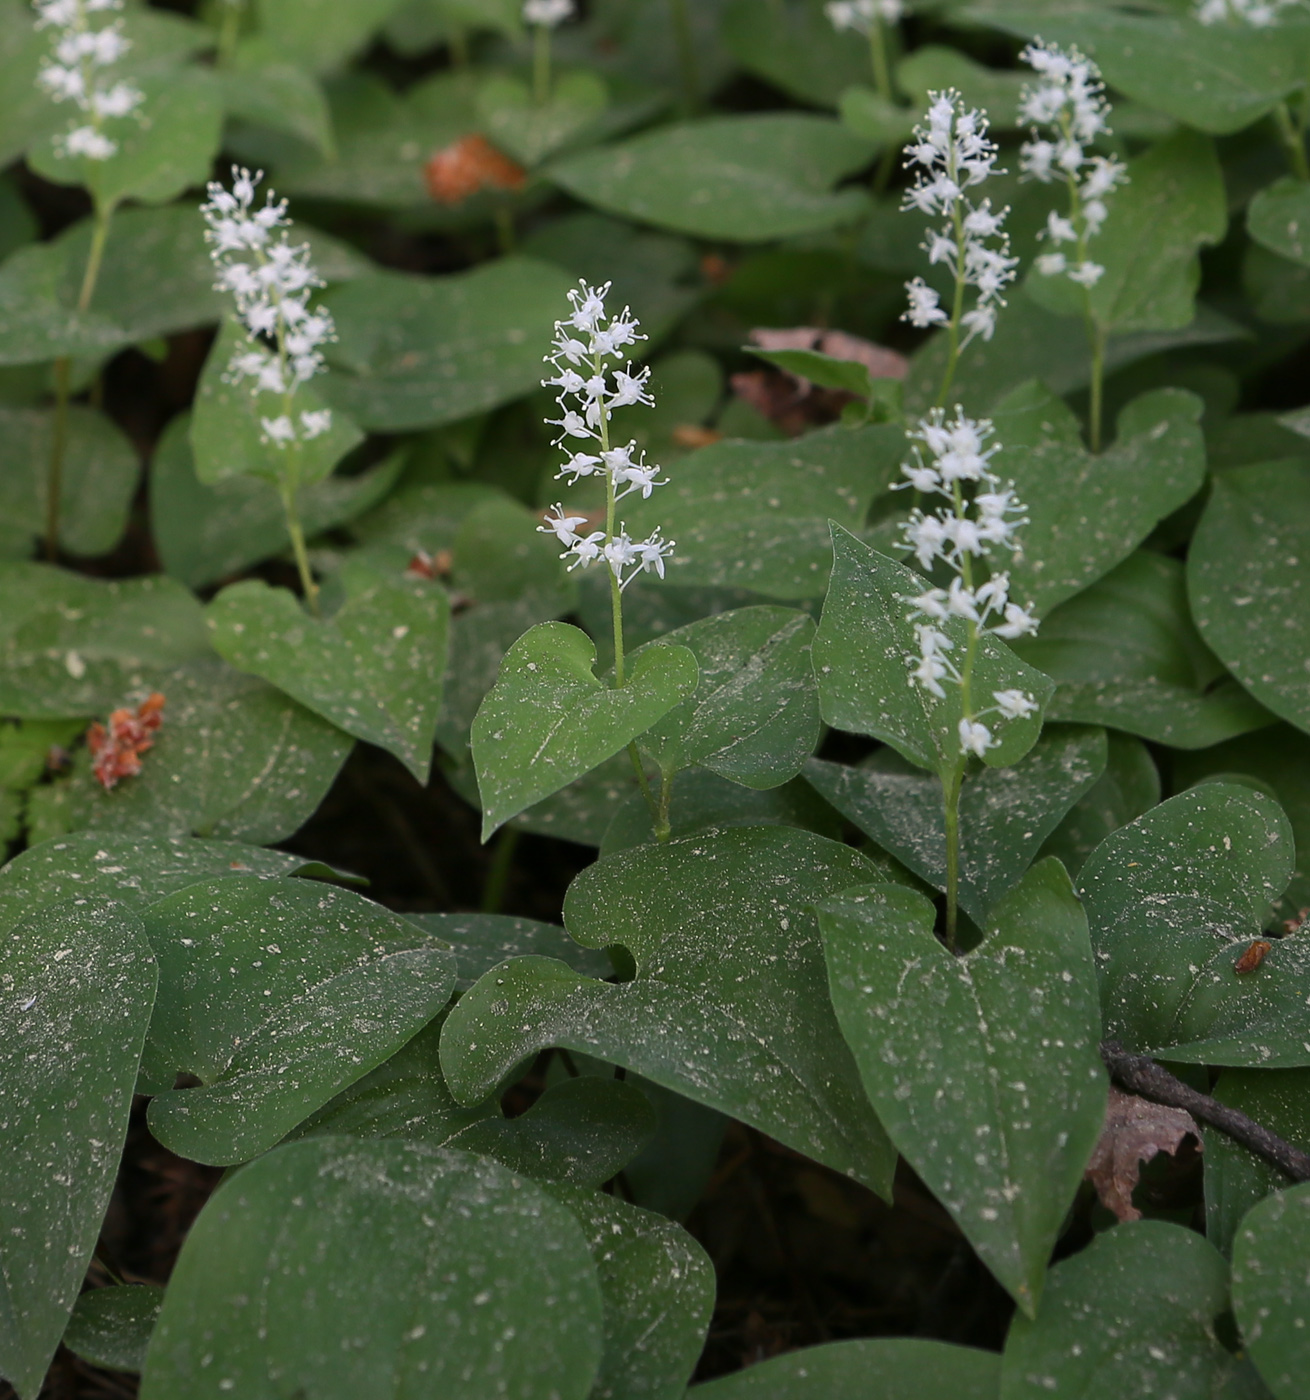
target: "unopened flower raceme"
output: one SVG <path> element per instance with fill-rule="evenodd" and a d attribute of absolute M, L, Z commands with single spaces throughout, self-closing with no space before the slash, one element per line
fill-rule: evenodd
<path fill-rule="evenodd" d="M 285 202 L 268 190 L 263 204 L 256 204 L 256 191 L 262 174 L 234 167 L 231 191 L 214 181 L 208 187 L 209 201 L 202 206 L 212 258 L 218 270 L 217 289 L 232 293 L 248 338 L 246 347 L 234 354 L 225 375 L 229 382 L 252 381 L 252 393 L 281 396 L 280 413 L 260 418 L 266 440 L 280 447 L 312 439 L 330 430 L 333 420 L 330 409 L 295 410 L 295 391 L 326 367 L 320 348 L 336 337 L 331 314 L 321 306 L 309 307 L 311 293 L 325 284 L 311 264 L 308 244 L 290 244 Z"/>
<path fill-rule="evenodd" d="M 1108 106 L 1098 68 L 1075 48 L 1067 50 L 1037 40 L 1026 48 L 1021 56 L 1038 74 L 1040 82 L 1024 88 L 1020 109 L 1021 118 L 1033 125 L 1032 138 L 1021 147 L 1020 162 L 1024 174 L 1041 182 L 1064 181 L 1070 197 L 1067 215 L 1051 210 L 1043 236 L 1051 250 L 1036 258 L 1036 270 L 1044 276 L 1063 276 L 1088 289 L 1102 277 L 1105 268 L 1088 256 L 1088 241 L 1100 231 L 1108 214 L 1106 199 L 1125 178 L 1126 166 L 1110 157 L 1090 154 L 1087 149 L 1096 139 L 1110 134 Z"/>
<path fill-rule="evenodd" d="M 1228 22 L 1242 24 L 1255 28 L 1267 28 L 1276 25 L 1283 10 L 1302 4 L 1302 0 L 1198 0 L 1194 13 L 1197 20 L 1207 26 Z"/>
<path fill-rule="evenodd" d="M 574 0 L 525 0 L 522 13 L 523 19 L 526 23 L 554 28 L 575 14 Z"/>
<path fill-rule="evenodd" d="M 955 282 L 961 302 L 966 288 L 975 289 L 974 305 L 962 310 L 959 325 L 964 334 L 960 349 L 974 337 L 992 338 L 998 309 L 1005 305 L 1004 290 L 1014 280 L 1018 259 L 1009 255 L 1009 242 L 1003 226 L 1008 209 L 994 210 L 989 198 L 978 200 L 968 192 L 981 186 L 994 171 L 998 148 L 988 137 L 988 123 L 984 111 L 966 109 L 958 92 L 930 93 L 931 102 L 925 123 L 915 128 L 913 141 L 906 147 L 906 165 L 915 171 L 915 182 L 906 194 L 903 208 L 942 218 L 942 224 L 923 245 L 931 263 L 945 265 Z M 918 277 L 906 284 L 910 306 L 901 318 L 920 328 L 951 324 L 952 314 L 940 304 L 938 292 Z"/>
<path fill-rule="evenodd" d="M 51 56 L 44 61 L 38 73 L 38 84 L 57 102 L 72 101 L 82 114 L 59 139 L 57 144 L 61 155 L 106 161 L 119 150 L 119 143 L 106 129 L 106 123 L 136 114 L 145 97 L 131 82 L 113 79 L 107 71 L 119 62 L 132 46 L 124 34 L 122 20 L 103 18 L 123 8 L 123 0 L 35 0 L 36 28 L 55 30 Z"/>
<path fill-rule="evenodd" d="M 903 0 L 830 0 L 825 6 L 825 12 L 834 27 L 839 30 L 851 30 L 868 35 L 879 20 L 892 25 L 902 17 L 904 10 Z"/>
<path fill-rule="evenodd" d="M 1011 484 L 1002 482 L 989 465 L 1000 446 L 992 442 L 992 423 L 969 418 L 958 407 L 953 420 L 936 408 L 909 435 L 916 444 L 910 460 L 903 465 L 903 488 L 912 488 L 922 495 L 943 497 L 946 503 L 929 511 L 917 507 L 902 528 L 906 543 L 926 571 L 943 562 L 955 575 L 946 588 L 932 587 L 908 598 L 919 652 L 908 660 L 911 682 L 940 700 L 946 697 L 945 684 L 968 690 L 967 659 L 956 655 L 956 643 L 943 627 L 951 618 L 964 620 L 973 639 L 987 634 L 1010 641 L 1037 631 L 1031 611 L 1009 600 L 1009 574 L 996 571 L 982 583 L 973 585 L 974 566 L 996 549 L 1016 550 L 1015 532 L 1027 519 Z M 970 707 L 958 724 L 961 754 L 982 756 L 996 741 L 984 720 L 995 713 L 1006 719 L 1021 718 L 1036 709 L 1034 698 L 1015 688 L 992 692 L 992 704 L 980 710 Z"/>
<path fill-rule="evenodd" d="M 659 477 L 660 467 L 647 463 L 633 440 L 617 447 L 610 444 L 609 427 L 615 409 L 635 405 L 653 406 L 654 400 L 648 390 L 649 367 L 633 372 L 624 350 L 644 338 L 628 309 L 611 317 L 604 304 L 611 284 L 590 288 L 585 282 L 569 294 L 573 312 L 557 324 L 553 355 L 547 358 L 557 373 L 542 383 L 559 390 L 557 399 L 562 416 L 547 423 L 560 429 L 557 445 L 568 444 L 570 456 L 556 476 L 571 485 L 591 476 L 606 481 L 608 525 L 606 529 L 587 529 L 591 517 L 566 514 L 561 504 L 539 529 L 558 537 L 571 571 L 603 560 L 623 589 L 642 571 L 664 576 L 664 562 L 675 546 L 656 529 L 646 540 L 634 541 L 623 526 L 613 529 L 613 506 L 635 492 L 648 500 L 656 487 L 668 484 Z"/>

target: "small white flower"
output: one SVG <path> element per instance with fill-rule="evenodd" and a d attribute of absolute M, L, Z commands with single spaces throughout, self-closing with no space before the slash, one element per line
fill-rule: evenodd
<path fill-rule="evenodd" d="M 1024 692 L 1016 688 L 993 692 L 997 710 L 1007 719 L 1016 719 L 1023 718 L 1035 712 L 1038 707 L 1034 699 Z"/>
<path fill-rule="evenodd" d="M 960 718 L 958 729 L 961 750 L 966 754 L 973 754 L 981 758 L 995 744 L 991 732 L 987 726 L 979 721 L 966 718 Z"/>
<path fill-rule="evenodd" d="M 1084 260 L 1068 270 L 1069 279 L 1085 287 L 1090 288 L 1095 285 L 1105 271 L 1104 266 L 1090 260 Z"/>
<path fill-rule="evenodd" d="M 288 415 L 280 415 L 274 418 L 261 417 L 260 421 L 266 441 L 271 442 L 275 445 L 281 447 L 296 440 L 294 424 Z"/>
<path fill-rule="evenodd" d="M 1299 3 L 1299 0 L 1200 0 L 1194 11 L 1195 18 L 1204 25 L 1227 23 L 1244 24 L 1253 28 L 1267 28 L 1277 24 L 1282 11 Z"/>
<path fill-rule="evenodd" d="M 825 13 L 835 28 L 840 31 L 851 30 L 869 36 L 878 20 L 890 24 L 895 23 L 902 17 L 904 10 L 902 0 L 830 0 L 824 7 Z"/>
<path fill-rule="evenodd" d="M 525 0 L 522 13 L 524 22 L 553 28 L 572 17 L 575 12 L 574 0 Z"/>
<path fill-rule="evenodd" d="M 301 435 L 303 440 L 311 440 L 331 430 L 332 422 L 332 413 L 330 409 L 302 411 L 300 415 Z"/>
<path fill-rule="evenodd" d="M 950 320 L 948 314 L 940 305 L 939 294 L 920 278 L 916 278 L 905 286 L 909 300 L 909 309 L 903 314 L 902 319 L 907 320 L 917 328 L 926 328 L 934 325 L 945 324 Z"/>

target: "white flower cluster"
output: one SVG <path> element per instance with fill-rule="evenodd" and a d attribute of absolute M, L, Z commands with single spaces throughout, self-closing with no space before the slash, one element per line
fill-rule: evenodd
<path fill-rule="evenodd" d="M 916 183 L 907 191 L 903 208 L 943 217 L 943 226 L 923 245 L 932 264 L 945 264 L 960 288 L 976 288 L 975 304 L 959 317 L 965 333 L 961 348 L 977 334 L 989 340 L 994 330 L 998 308 L 1005 305 L 1003 290 L 1014 278 L 1019 259 L 1009 256 L 1009 242 L 1002 226 L 1009 209 L 994 211 L 988 198 L 976 203 L 966 192 L 982 184 L 994 171 L 998 147 L 988 139 L 987 115 L 979 110 L 966 110 L 958 92 L 932 93 L 926 124 L 915 128 L 913 141 L 906 149 L 906 166 L 916 169 Z M 952 317 L 939 303 L 939 294 L 919 277 L 906 284 L 910 305 L 903 318 L 920 328 L 949 324 Z"/>
<path fill-rule="evenodd" d="M 553 28 L 573 17 L 575 10 L 574 0 L 524 0 L 522 16 L 525 23 Z"/>
<path fill-rule="evenodd" d="M 1051 210 L 1043 235 L 1054 249 L 1034 260 L 1039 273 L 1046 276 L 1063 275 L 1088 289 L 1102 277 L 1105 268 L 1087 257 L 1087 242 L 1100 230 L 1107 216 L 1106 197 L 1125 179 L 1126 167 L 1112 158 L 1088 154 L 1086 149 L 1097 137 L 1110 134 L 1107 120 L 1110 110 L 1097 67 L 1075 48 L 1067 51 L 1039 40 L 1029 45 L 1021 56 L 1042 79 L 1038 85 L 1024 88 L 1019 115 L 1036 128 L 1047 128 L 1048 136 L 1033 130 L 1032 138 L 1021 147 L 1020 160 L 1023 173 L 1044 183 L 1063 178 L 1071 198 L 1067 216 Z M 1072 257 L 1061 248 L 1071 244 Z"/>
<path fill-rule="evenodd" d="M 283 412 L 260 420 L 267 440 L 280 447 L 319 436 L 331 428 L 331 410 L 308 410 L 295 414 L 291 400 L 297 389 L 326 367 L 319 347 L 335 338 L 334 323 L 327 309 L 308 306 L 312 290 L 326 285 L 310 263 L 308 245 L 293 246 L 288 239 L 287 203 L 268 191 L 263 205 L 255 205 L 256 188 L 262 176 L 234 166 L 231 191 L 214 181 L 208 185 L 209 201 L 200 208 L 209 228 L 206 234 L 218 272 L 217 289 L 232 293 L 250 343 L 231 360 L 226 376 L 230 382 L 253 381 L 253 392 L 277 394 L 283 397 Z"/>
<path fill-rule="evenodd" d="M 664 562 L 675 542 L 663 540 L 658 528 L 645 540 L 633 541 L 623 526 L 613 530 L 613 507 L 635 491 L 648 500 L 654 488 L 668 483 L 659 478 L 660 467 L 648 464 L 632 440 L 625 446 L 610 445 L 609 426 L 614 409 L 639 404 L 653 406 L 654 400 L 647 390 L 649 367 L 633 374 L 623 349 L 643 338 L 628 308 L 611 318 L 604 307 L 610 284 L 592 288 L 584 282 L 568 295 L 573 309 L 568 319 L 556 323 L 555 353 L 546 359 L 558 372 L 542 383 L 557 388 L 562 419 L 546 421 L 561 430 L 556 445 L 572 440 L 589 442 L 590 448 L 575 450 L 556 476 L 573 484 L 592 475 L 606 480 L 608 528 L 583 534 L 578 529 L 590 523 L 587 516 L 567 515 L 559 503 L 539 531 L 554 534 L 566 548 L 561 557 L 570 559 L 570 570 L 604 560 L 623 589 L 641 572 L 652 571 L 664 578 Z M 624 370 L 606 364 L 607 359 L 626 363 Z"/>
<path fill-rule="evenodd" d="M 115 65 L 132 47 L 123 33 L 122 21 L 115 19 L 104 23 L 95 18 L 122 9 L 123 0 L 34 0 L 37 13 L 35 24 L 38 29 L 51 28 L 56 30 L 51 57 L 45 60 L 38 74 L 38 83 L 57 102 L 72 101 L 84 115 L 59 138 L 58 149 L 62 155 L 105 162 L 119 150 L 118 142 L 104 131 L 104 122 L 136 114 L 145 96 L 132 82 L 111 80 L 103 71 Z"/>
<path fill-rule="evenodd" d="M 870 35 L 878 21 L 893 25 L 902 17 L 904 10 L 903 0 L 830 0 L 825 6 L 825 13 L 838 31 L 853 30 L 865 35 Z"/>
<path fill-rule="evenodd" d="M 1234 22 L 1256 28 L 1268 28 L 1277 24 L 1279 16 L 1283 10 L 1302 3 L 1302 0 L 1198 0 L 1194 13 L 1197 20 L 1207 26 L 1228 22 Z"/>
<path fill-rule="evenodd" d="M 903 528 L 906 541 L 925 570 L 942 560 L 955 574 L 948 588 L 933 587 L 903 600 L 910 603 L 920 655 L 909 659 L 910 681 L 937 698 L 945 698 L 944 681 L 967 690 L 963 664 L 954 658 L 955 642 L 939 625 L 954 617 L 968 622 L 972 637 L 988 634 L 1010 641 L 1037 631 L 1032 612 L 1008 599 L 1009 575 L 999 571 L 977 586 L 971 585 L 974 561 L 984 558 L 994 546 L 1015 550 L 1015 530 L 1027 520 L 1011 484 L 1003 483 L 988 466 L 1000 444 L 987 445 L 994 429 L 989 421 L 968 419 L 957 406 L 955 418 L 949 421 L 942 409 L 934 409 L 909 435 L 916 443 L 911 460 L 902 466 L 906 480 L 901 487 L 944 497 L 947 504 L 928 513 L 916 507 Z M 997 742 L 984 720 L 994 713 L 1006 718 L 1021 718 L 1037 708 L 1033 698 L 1020 690 L 993 691 L 991 707 L 963 715 L 958 725 L 961 752 L 981 756 Z M 966 485 L 974 492 L 970 501 L 963 492 Z"/>

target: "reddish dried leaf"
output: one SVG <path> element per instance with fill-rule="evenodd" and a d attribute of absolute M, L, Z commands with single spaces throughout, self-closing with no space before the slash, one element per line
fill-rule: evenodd
<path fill-rule="evenodd" d="M 498 150 L 481 134 L 473 133 L 460 138 L 433 154 L 424 167 L 425 180 L 432 198 L 440 204 L 454 206 L 483 190 L 516 191 L 522 189 L 526 182 L 526 170 Z"/>
<path fill-rule="evenodd" d="M 1192 1136 L 1200 1149 L 1203 1145 L 1199 1128 L 1190 1114 L 1183 1110 L 1156 1104 L 1111 1086 L 1104 1127 L 1085 1174 L 1095 1187 L 1101 1201 L 1121 1221 L 1133 1221 L 1142 1218 L 1132 1201 L 1133 1191 L 1139 1179 L 1141 1166 L 1161 1152 L 1174 1156 L 1185 1137 Z"/>

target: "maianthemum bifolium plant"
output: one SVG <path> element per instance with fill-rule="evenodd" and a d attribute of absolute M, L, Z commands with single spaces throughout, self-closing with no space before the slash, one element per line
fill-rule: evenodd
<path fill-rule="evenodd" d="M 1303 388 L 1310 326 L 1310 9 L 1299 3 L 906 6 L 889 0 L 226 0 L 164 8 L 136 0 L 5 0 L 0 13 L 0 777 L 0 1377 L 15 1395 L 302 1400 L 1017 1400 L 1062 1394 L 1130 1400 L 1305 1400 L 1310 1306 L 1310 802 L 1310 392 Z"/>

